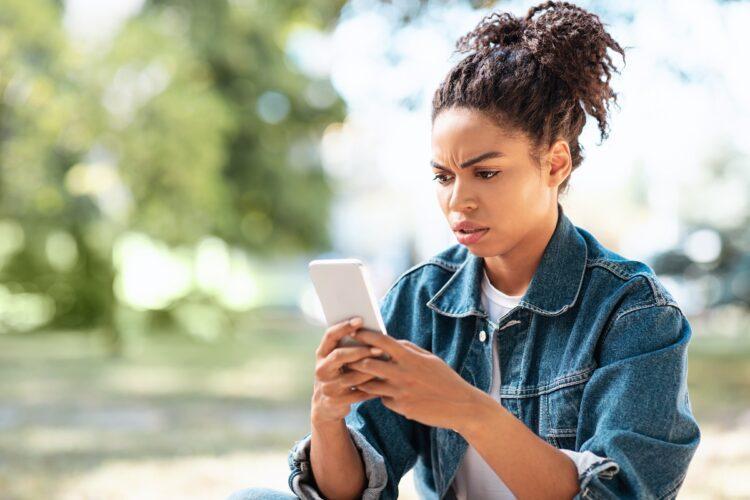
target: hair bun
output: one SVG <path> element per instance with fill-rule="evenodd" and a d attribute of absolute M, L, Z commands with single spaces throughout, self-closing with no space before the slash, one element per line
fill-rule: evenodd
<path fill-rule="evenodd" d="M 589 107 L 594 107 L 611 97 L 616 97 L 608 85 L 612 71 L 618 72 L 607 52 L 608 47 L 619 53 L 624 58 L 624 51 L 616 41 L 605 31 L 603 24 L 598 16 L 572 3 L 559 1 L 547 1 L 529 10 L 524 20 L 526 27 L 522 35 L 523 43 L 541 64 L 567 83 L 576 98 L 583 98 L 588 95 Z M 533 18 L 539 11 L 543 13 L 536 19 Z"/>
<path fill-rule="evenodd" d="M 508 48 L 521 45 L 523 40 L 523 34 L 525 26 L 524 20 L 506 12 L 500 13 L 494 12 L 481 20 L 475 28 L 470 32 L 458 39 L 456 46 L 458 52 L 465 52 L 473 50 L 479 53 L 483 53 L 491 50 L 497 47 L 504 47 Z"/>
<path fill-rule="evenodd" d="M 459 52 L 477 51 L 455 64 L 433 95 L 431 120 L 433 124 L 440 113 L 455 106 L 478 110 L 502 128 L 512 132 L 521 132 L 529 138 L 531 156 L 538 165 L 546 148 L 560 137 L 569 142 L 573 171 L 583 162 L 583 147 L 579 141 L 588 114 L 597 120 L 602 139 L 607 137 L 607 114 L 610 99 L 616 100 L 616 95 L 609 86 L 611 63 L 606 48 L 612 48 L 624 57 L 624 51 L 605 30 L 598 17 L 571 3 L 548 1 L 530 9 L 525 17 L 496 12 L 484 17 L 473 30 L 458 39 L 456 46 Z M 566 192 L 568 181 L 567 177 L 559 187 L 559 193 Z"/>

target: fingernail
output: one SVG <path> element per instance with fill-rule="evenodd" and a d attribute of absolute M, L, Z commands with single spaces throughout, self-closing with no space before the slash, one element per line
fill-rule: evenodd
<path fill-rule="evenodd" d="M 375 355 L 379 355 L 383 354 L 383 350 L 379 348 L 372 348 L 371 347 L 370 352 Z"/>
<path fill-rule="evenodd" d="M 362 323 L 362 318 L 360 317 L 355 317 L 351 319 L 350 318 L 349 324 L 352 326 L 356 326 Z"/>

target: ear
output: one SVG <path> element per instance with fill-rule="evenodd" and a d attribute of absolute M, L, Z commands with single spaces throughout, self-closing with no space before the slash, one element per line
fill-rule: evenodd
<path fill-rule="evenodd" d="M 570 174 L 572 170 L 572 159 L 569 146 L 567 141 L 563 139 L 558 139 L 550 148 L 548 155 L 549 177 L 550 187 L 555 187 L 560 185 Z"/>

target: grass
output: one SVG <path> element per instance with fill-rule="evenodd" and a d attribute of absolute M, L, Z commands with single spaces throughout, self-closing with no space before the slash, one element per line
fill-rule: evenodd
<path fill-rule="evenodd" d="M 308 431 L 315 349 L 323 332 L 321 327 L 307 324 L 299 318 L 283 315 L 249 317 L 233 334 L 211 343 L 169 333 L 129 338 L 122 358 L 107 358 L 105 346 L 97 335 L 77 332 L 49 332 L 0 336 L 0 467 L 0 499 L 62 498 L 163 498 L 164 492 L 184 498 L 221 498 L 234 489 L 252 484 L 255 478 L 285 485 L 287 470 L 284 457 L 292 442 Z M 750 409 L 750 344 L 694 337 L 689 354 L 689 384 L 692 407 L 700 423 L 712 429 L 731 429 Z"/>
<path fill-rule="evenodd" d="M 96 336 L 72 332 L 48 332 L 0 337 L 0 448 L 0 498 L 59 498 L 61 484 L 110 462 L 158 460 L 288 448 L 292 439 L 308 426 L 315 349 L 322 334 L 321 329 L 293 318 L 254 318 L 241 327 L 240 332 L 211 344 L 176 335 L 158 335 L 129 340 L 123 358 L 108 359 L 104 343 Z"/>

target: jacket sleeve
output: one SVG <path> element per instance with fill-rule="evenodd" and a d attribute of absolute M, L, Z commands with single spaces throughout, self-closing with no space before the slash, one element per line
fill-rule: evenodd
<path fill-rule="evenodd" d="M 384 499 L 396 499 L 398 495 L 398 484 L 403 475 L 414 466 L 420 449 L 426 445 L 427 428 L 422 424 L 396 413 L 383 405 L 379 397 L 353 403 L 349 413 L 344 419 L 354 444 L 363 460 L 367 485 L 361 498 L 365 500 Z M 400 339 L 409 339 L 409 318 L 413 316 L 408 309 L 415 303 L 409 287 L 402 286 L 404 280 L 399 279 L 380 301 L 380 309 L 388 335 Z M 288 461 L 291 471 L 288 482 L 291 490 L 300 498 L 319 500 L 323 498 L 316 485 L 309 460 L 311 433 L 307 433 L 290 451 Z"/>
<path fill-rule="evenodd" d="M 607 461 L 607 457 L 601 457 L 592 453 L 591 451 L 583 451 L 583 452 L 560 448 L 559 450 L 568 456 L 575 464 L 579 475 L 583 474 L 593 465 L 598 462 L 603 462 Z"/>
<path fill-rule="evenodd" d="M 691 409 L 687 386 L 687 349 L 692 330 L 681 310 L 674 304 L 633 306 L 619 313 L 605 333 L 599 349 L 599 364 L 584 388 L 577 431 L 581 439 L 580 452 L 590 451 L 596 456 L 579 475 L 580 490 L 574 499 L 674 498 L 683 482 L 690 462 L 700 441 L 700 431 Z"/>

